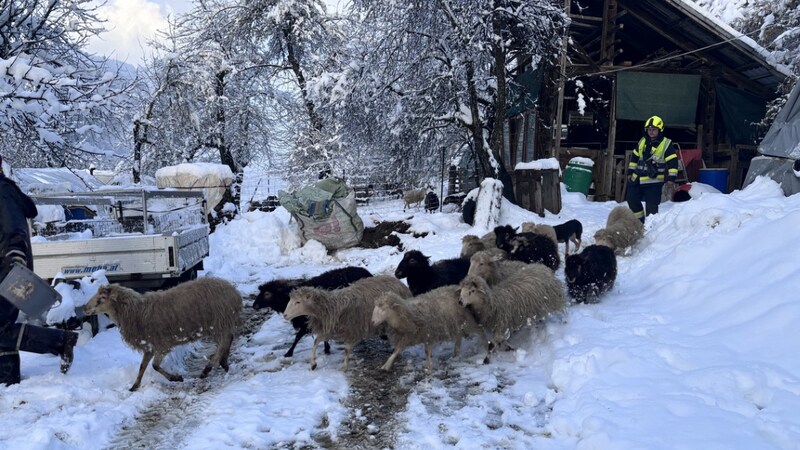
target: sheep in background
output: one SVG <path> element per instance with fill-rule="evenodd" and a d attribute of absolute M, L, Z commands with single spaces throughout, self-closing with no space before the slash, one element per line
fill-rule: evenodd
<path fill-rule="evenodd" d="M 494 232 L 489 232 L 481 238 L 474 235 L 466 235 L 462 237 L 462 248 L 460 256 L 463 258 L 469 258 L 476 253 L 482 251 L 488 251 L 496 255 L 500 258 L 504 258 L 507 256 L 504 251 L 496 247 L 495 241 L 496 239 Z"/>
<path fill-rule="evenodd" d="M 241 322 L 240 313 L 243 299 L 234 286 L 227 281 L 215 278 L 201 278 L 185 282 L 167 290 L 140 294 L 133 290 L 119 285 L 101 286 L 84 308 L 84 315 L 104 313 L 119 327 L 122 338 L 129 346 L 143 353 L 143 357 L 136 380 L 130 390 L 134 391 L 138 389 L 149 361 L 153 359 L 153 368 L 171 381 L 183 381 L 182 376 L 170 373 L 160 366 L 163 360 L 175 346 L 184 344 L 206 337 L 212 338 L 216 343 L 216 350 L 199 377 L 204 379 L 217 363 L 227 372 L 229 352 L 236 332 Z"/>
<path fill-rule="evenodd" d="M 432 371 L 432 348 L 435 343 L 454 341 L 454 357 L 459 355 L 462 337 L 474 333 L 482 334 L 483 330 L 466 310 L 458 304 L 459 286 L 443 286 L 406 300 L 394 293 L 383 294 L 377 301 L 372 316 L 372 326 L 378 326 L 385 323 L 395 347 L 393 352 L 381 368 L 388 371 L 399 354 L 407 347 L 424 343 L 427 370 Z"/>
<path fill-rule="evenodd" d="M 457 284 L 465 277 L 469 268 L 469 258 L 457 258 L 441 260 L 431 265 L 428 257 L 417 250 L 412 250 L 405 253 L 395 272 L 397 279 L 407 278 L 408 287 L 414 295 L 418 295 L 441 286 Z"/>
<path fill-rule="evenodd" d="M 404 203 L 404 207 L 403 211 L 411 207 L 412 204 L 416 205 L 417 208 L 419 208 L 420 204 L 424 201 L 426 192 L 425 189 L 415 189 L 404 192 L 403 197 Z"/>
<path fill-rule="evenodd" d="M 507 252 L 510 259 L 530 263 L 542 263 L 556 271 L 560 265 L 560 258 L 558 252 L 557 244 L 550 239 L 542 235 L 531 233 L 517 233 L 514 228 L 509 225 L 495 227 L 496 243 L 497 247 Z"/>
<path fill-rule="evenodd" d="M 512 247 L 509 253 L 509 259 L 521 261 L 528 263 L 542 263 L 554 271 L 556 271 L 560 265 L 560 257 L 558 251 L 557 244 L 549 238 L 540 234 L 528 233 L 518 233 L 510 241 Z"/>
<path fill-rule="evenodd" d="M 338 289 L 347 286 L 353 282 L 372 275 L 368 270 L 358 267 L 345 267 L 330 270 L 314 277 L 307 279 L 273 280 L 259 286 L 259 292 L 253 304 L 253 309 L 269 308 L 279 313 L 284 313 L 289 301 L 290 292 L 297 287 L 306 286 L 329 290 Z M 301 338 L 310 332 L 308 326 L 308 317 L 302 316 L 290 320 L 296 332 L 294 341 L 283 357 L 292 357 L 296 346 Z M 326 354 L 330 354 L 330 344 L 325 340 L 323 349 Z"/>
<path fill-rule="evenodd" d="M 597 231 L 594 236 L 595 244 L 609 247 L 617 254 L 622 254 L 628 249 L 634 246 L 644 236 L 644 225 L 627 206 L 621 205 L 614 208 L 610 213 L 607 219 L 606 227 Z"/>
<path fill-rule="evenodd" d="M 548 268 L 540 264 L 530 264 L 525 268 L 490 287 L 484 278 L 473 276 L 466 277 L 460 285 L 459 303 L 467 309 L 481 326 L 491 335 L 491 341 L 495 346 L 506 342 L 512 333 L 538 319 L 542 319 L 553 313 L 563 311 L 566 306 L 563 285 Z"/>
<path fill-rule="evenodd" d="M 553 227 L 556 233 L 557 241 L 565 243 L 565 255 L 570 255 L 569 246 L 569 242 L 573 242 L 575 245 L 574 253 L 578 251 L 580 247 L 583 228 L 582 223 L 576 219 L 572 219 Z"/>
<path fill-rule="evenodd" d="M 596 303 L 601 295 L 613 288 L 617 274 L 617 268 L 616 257 L 613 250 L 609 247 L 601 245 L 589 245 L 581 253 L 570 255 L 565 261 L 565 275 L 569 295 L 577 302 Z"/>
<path fill-rule="evenodd" d="M 481 251 L 473 255 L 470 259 L 470 267 L 467 275 L 477 276 L 483 278 L 489 285 L 493 285 L 522 269 L 528 266 L 523 261 L 504 260 L 499 258 L 489 251 Z"/>
<path fill-rule="evenodd" d="M 330 291 L 311 287 L 299 287 L 290 292 L 290 301 L 283 315 L 289 320 L 301 316 L 308 316 L 311 330 L 316 336 L 311 350 L 310 363 L 312 371 L 316 368 L 316 350 L 320 341 L 329 340 L 336 340 L 344 342 L 345 352 L 343 370 L 348 370 L 351 351 L 354 345 L 366 338 L 382 334 L 383 331 L 371 325 L 371 321 L 376 299 L 383 293 L 392 292 L 403 298 L 411 297 L 411 292 L 403 283 L 393 277 L 380 275 L 361 279 L 344 288 Z"/>
<path fill-rule="evenodd" d="M 530 233 L 539 234 L 550 238 L 557 246 L 558 244 L 557 234 L 553 226 L 542 224 L 536 224 L 532 222 L 523 222 L 520 227 L 521 232 L 526 233 Z"/>

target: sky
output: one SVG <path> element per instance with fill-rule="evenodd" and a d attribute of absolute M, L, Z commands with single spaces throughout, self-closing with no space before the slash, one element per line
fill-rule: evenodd
<path fill-rule="evenodd" d="M 492 448 L 521 449 L 799 449 L 800 441 L 800 362 L 797 358 L 800 278 L 795 250 L 800 246 L 800 195 L 785 197 L 776 182 L 759 177 L 750 187 L 725 195 L 702 189 L 690 202 L 662 204 L 660 213 L 647 219 L 644 238 L 627 254 L 619 256 L 616 286 L 596 304 L 571 304 L 566 313 L 517 332 L 510 340 L 516 350 L 497 352 L 489 365 L 482 364 L 482 347 L 475 336 L 465 339 L 460 357 L 451 357 L 452 344 L 439 344 L 434 351 L 433 372 L 425 374 L 424 351 L 418 346 L 403 351 L 393 367 L 394 376 L 375 375 L 390 352 L 390 344 L 376 339 L 377 356 L 356 350 L 347 373 L 341 372 L 343 348 L 334 342 L 331 355 L 318 352 L 318 369 L 310 370 L 308 358 L 312 340 L 306 336 L 299 344 L 293 358 L 282 357 L 294 337 L 291 325 L 281 315 L 262 310 L 255 313 L 253 332 L 235 342 L 227 375 L 216 368 L 207 380 L 197 380 L 205 348 L 192 344 L 174 350 L 164 365 L 183 375 L 186 381 L 175 384 L 148 368 L 139 392 L 129 393 L 141 356 L 124 345 L 115 327 L 93 336 L 83 329 L 70 373 L 60 375 L 58 357 L 22 353 L 22 384 L 0 388 L 0 448 L 24 449 L 172 448 L 176 449 L 319 448 L 347 444 L 350 420 L 360 421 L 376 436 L 387 431 L 395 449 Z M 404 254 L 394 247 L 342 249 L 329 255 L 317 242 L 301 243 L 296 225 L 282 207 L 271 213 L 252 211 L 215 230 L 201 276 L 217 276 L 233 282 L 244 296 L 247 309 L 260 284 L 272 279 L 311 276 L 344 264 L 365 267 L 374 274 L 392 274 Z M 485 231 L 466 225 L 452 208 L 433 215 L 417 210 L 403 212 L 400 199 L 360 206 L 358 213 L 368 227 L 385 220 L 406 220 L 417 235 L 399 234 L 405 250 L 418 249 L 435 260 L 458 256 L 462 236 Z M 555 225 L 576 218 L 584 224 L 582 248 L 590 244 L 617 202 L 589 202 L 582 194 L 567 192 L 562 186 L 562 211 L 542 218 L 504 201 L 497 222 L 516 226 L 525 221 Z M 376 383 L 393 383 L 392 395 L 401 395 L 389 420 L 375 419 L 370 405 L 349 403 L 367 377 L 377 377 Z M 76 305 L 86 301 L 104 278 L 86 279 L 83 288 L 64 295 Z M 555 277 L 564 280 L 563 263 Z"/>
<path fill-rule="evenodd" d="M 107 21 L 105 26 L 108 31 L 89 41 L 88 50 L 136 65 L 140 64 L 147 53 L 147 41 L 154 38 L 158 30 L 166 29 L 167 19 L 188 11 L 191 7 L 191 0 L 108 0 L 105 6 L 100 9 L 100 16 Z M 324 0 L 327 7 L 332 10 L 346 1 L 344 0 Z"/>

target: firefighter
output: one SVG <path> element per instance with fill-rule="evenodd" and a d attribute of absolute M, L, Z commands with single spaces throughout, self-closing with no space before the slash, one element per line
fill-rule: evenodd
<path fill-rule="evenodd" d="M 630 208 L 643 224 L 645 220 L 645 215 L 657 214 L 663 191 L 670 199 L 675 189 L 675 181 L 678 171 L 678 162 L 675 147 L 671 140 L 663 136 L 664 122 L 659 116 L 652 116 L 645 122 L 644 135 L 639 141 L 637 147 L 633 152 L 628 167 L 628 182 L 626 199 Z M 646 204 L 646 211 L 642 203 L 643 199 Z"/>
<path fill-rule="evenodd" d="M 61 357 L 61 372 L 66 373 L 70 368 L 73 358 L 73 349 L 79 336 L 75 333 L 56 329 L 35 326 L 24 323 L 17 323 L 20 309 L 0 295 L 0 384 L 10 385 L 20 382 L 20 366 L 19 351 L 56 355 Z M 0 282 L 17 263 L 33 270 L 33 261 L 28 224 L 28 220 L 37 216 L 37 209 L 32 200 L 22 192 L 15 182 L 10 179 L 10 167 L 2 161 L 0 156 Z"/>

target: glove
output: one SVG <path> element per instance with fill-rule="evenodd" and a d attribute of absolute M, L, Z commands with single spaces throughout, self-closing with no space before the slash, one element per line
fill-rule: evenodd
<path fill-rule="evenodd" d="M 27 262 L 23 256 L 17 253 L 8 254 L 3 258 L 2 262 L 2 266 L 0 266 L 0 272 L 4 277 L 12 269 L 14 264 L 19 264 L 23 266 L 27 267 Z"/>

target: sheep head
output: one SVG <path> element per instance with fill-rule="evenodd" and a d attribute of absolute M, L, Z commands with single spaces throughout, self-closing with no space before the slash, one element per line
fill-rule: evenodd
<path fill-rule="evenodd" d="M 407 252 L 406 252 L 403 258 L 399 264 L 395 272 L 395 277 L 399 279 L 407 277 L 409 273 L 421 268 L 430 267 L 429 258 L 417 250 L 412 250 Z"/>
<path fill-rule="evenodd" d="M 318 298 L 325 294 L 321 290 L 309 287 L 300 287 L 291 291 L 289 298 L 289 302 L 284 312 L 284 316 L 288 321 L 300 316 L 315 316 L 314 303 L 318 302 Z"/>
<path fill-rule="evenodd" d="M 116 286 L 106 285 L 105 286 L 101 286 L 92 298 L 88 301 L 83 310 L 83 314 L 87 316 L 102 313 L 110 315 L 114 312 L 114 302 L 118 300 L 119 294 L 119 290 Z"/>
<path fill-rule="evenodd" d="M 575 282 L 581 274 L 583 264 L 585 263 L 586 259 L 585 255 L 581 254 L 574 254 L 567 257 L 565 263 L 565 277 L 568 282 Z"/>
<path fill-rule="evenodd" d="M 470 265 L 468 275 L 479 276 L 485 278 L 495 270 L 496 262 L 500 260 L 499 256 L 483 251 L 474 254 L 470 259 Z"/>
<path fill-rule="evenodd" d="M 488 284 L 480 277 L 468 275 L 460 284 L 459 299 L 458 304 L 465 307 L 475 306 L 485 301 L 488 295 Z"/>
<path fill-rule="evenodd" d="M 398 301 L 402 301 L 401 297 L 394 293 L 389 292 L 382 295 L 376 301 L 371 318 L 371 322 L 374 327 L 376 327 L 388 321 L 392 311 L 395 307 Z"/>
<path fill-rule="evenodd" d="M 522 233 L 523 232 L 536 232 L 537 226 L 534 222 L 523 222 L 520 227 Z"/>
<path fill-rule="evenodd" d="M 514 228 L 509 225 L 505 225 L 503 226 L 499 226 L 494 229 L 495 234 L 496 238 L 496 246 L 504 250 L 508 251 L 510 247 L 509 241 L 517 234 Z"/>
<path fill-rule="evenodd" d="M 610 232 L 606 229 L 600 229 L 595 233 L 594 237 L 596 245 L 601 245 L 606 246 L 610 248 L 614 248 L 614 247 L 610 238 Z"/>
<path fill-rule="evenodd" d="M 292 280 L 274 280 L 259 286 L 259 293 L 253 303 L 253 308 L 257 310 L 264 308 L 269 308 L 281 313 L 285 308 L 289 300 L 289 296 L 292 289 L 298 286 L 299 282 Z"/>

